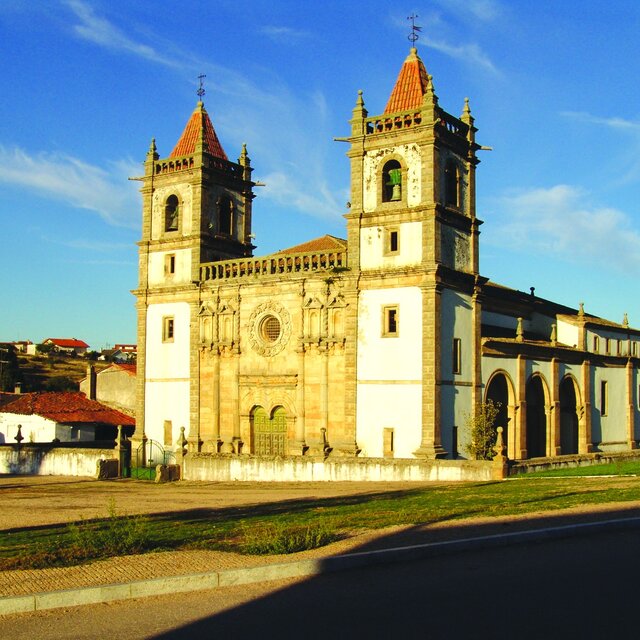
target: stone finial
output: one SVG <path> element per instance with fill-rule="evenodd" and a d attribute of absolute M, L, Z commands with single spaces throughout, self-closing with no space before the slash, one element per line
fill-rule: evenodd
<path fill-rule="evenodd" d="M 581 302 L 579 304 L 578 316 L 582 316 L 581 317 L 585 315 L 584 308 L 584 304 L 585 303 Z"/>
<path fill-rule="evenodd" d="M 185 426 L 180 427 L 180 432 L 179 437 L 176 443 L 178 445 L 180 454 L 183 456 L 185 456 L 187 452 L 187 446 L 188 442 L 185 436 Z"/>
<path fill-rule="evenodd" d="M 623 316 L 623 321 L 622 323 L 624 327 L 629 327 L 628 314 L 625 312 Z"/>
<path fill-rule="evenodd" d="M 523 342 L 524 338 L 523 323 L 523 318 L 518 316 L 517 320 L 516 337 L 516 341 L 519 342 Z"/>
<path fill-rule="evenodd" d="M 469 98 L 465 96 L 463 111 L 460 120 L 467 124 L 472 125 L 474 121 L 474 119 L 471 113 Z"/>
<path fill-rule="evenodd" d="M 365 107 L 365 103 L 363 97 L 363 90 L 358 90 L 356 102 L 353 112 L 354 117 L 364 118 L 367 117 L 368 113 L 367 109 Z"/>
<path fill-rule="evenodd" d="M 21 432 L 22 427 L 23 426 L 19 424 L 17 427 L 17 433 L 14 439 L 15 439 L 19 446 L 21 443 L 24 439 L 24 437 Z"/>
<path fill-rule="evenodd" d="M 551 328 L 551 333 L 550 338 L 551 344 L 555 346 L 557 343 L 557 327 L 556 323 L 552 323 Z"/>
<path fill-rule="evenodd" d="M 250 157 L 248 156 L 246 143 L 242 143 L 242 149 L 241 154 L 237 163 L 243 166 L 250 166 Z"/>

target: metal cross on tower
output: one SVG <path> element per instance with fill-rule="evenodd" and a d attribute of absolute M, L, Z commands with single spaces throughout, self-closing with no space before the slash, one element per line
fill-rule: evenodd
<path fill-rule="evenodd" d="M 205 74 L 201 74 L 198 76 L 199 82 L 199 87 L 197 91 L 198 92 L 196 92 L 200 99 L 201 100 L 205 93 L 205 90 L 203 86 L 203 79 L 207 77 L 206 76 Z"/>
<path fill-rule="evenodd" d="M 412 24 L 411 26 L 412 32 L 408 37 L 408 38 L 412 43 L 415 47 L 415 43 L 419 38 L 418 34 L 422 31 L 422 27 L 415 25 L 415 19 L 419 17 L 418 14 L 413 14 L 406 19 L 411 20 Z"/>

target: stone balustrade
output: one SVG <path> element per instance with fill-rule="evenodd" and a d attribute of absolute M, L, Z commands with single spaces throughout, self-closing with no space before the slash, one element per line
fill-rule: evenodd
<path fill-rule="evenodd" d="M 347 269 L 347 251 L 331 251 L 329 252 L 318 252 L 283 255 L 278 254 L 259 258 L 236 259 L 202 264 L 200 268 L 200 280 L 204 281 L 228 279 L 257 276 L 287 274 L 292 273 L 326 271 L 334 269 Z"/>

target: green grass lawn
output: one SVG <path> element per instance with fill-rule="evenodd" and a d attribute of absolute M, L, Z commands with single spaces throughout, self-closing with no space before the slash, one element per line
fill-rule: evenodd
<path fill-rule="evenodd" d="M 630 460 L 598 465 L 548 470 L 527 474 L 527 476 L 536 477 L 549 477 L 604 476 L 608 475 L 617 476 L 623 475 L 636 476 L 640 476 L 640 461 L 634 460 Z"/>
<path fill-rule="evenodd" d="M 144 516 L 118 515 L 115 504 L 105 505 L 106 518 L 64 525 L 0 531 L 0 569 L 71 565 L 111 556 L 160 550 L 205 548 L 253 553 L 282 553 L 320 546 L 359 529 L 375 529 L 395 525 L 416 525 L 478 517 L 487 517 L 556 510 L 576 506 L 640 500 L 640 481 L 631 477 L 568 478 L 550 478 L 532 475 L 496 482 L 443 485 L 391 492 L 311 500 L 276 502 L 246 507 L 183 511 Z M 583 468 L 595 476 L 596 467 Z M 619 465 L 620 469 L 636 468 L 625 464 Z"/>

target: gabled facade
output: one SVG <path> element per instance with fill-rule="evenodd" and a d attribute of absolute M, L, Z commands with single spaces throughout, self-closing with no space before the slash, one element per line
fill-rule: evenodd
<path fill-rule="evenodd" d="M 237 163 L 229 162 L 203 104 L 199 102 L 172 154 L 161 160 L 153 141 L 144 167 L 142 240 L 139 244 L 137 437 L 146 436 L 172 448 L 184 426 L 191 451 L 256 456 L 347 456 L 432 459 L 468 457 L 469 430 L 467 417 L 489 399 L 500 403 L 499 425 L 503 427 L 509 455 L 512 459 L 635 448 L 640 429 L 637 331 L 593 316 L 494 284 L 479 274 L 479 225 L 475 210 L 476 130 L 467 99 L 456 117 L 440 107 L 433 81 L 414 47 L 403 64 L 383 114 L 370 117 L 360 91 L 350 122 L 349 146 L 352 197 L 346 220 L 346 240 L 327 235 L 269 256 L 253 257 L 251 226 L 253 192 L 252 169 L 244 146 Z"/>

